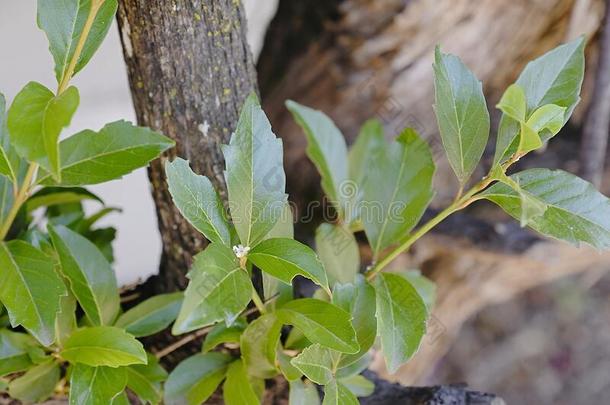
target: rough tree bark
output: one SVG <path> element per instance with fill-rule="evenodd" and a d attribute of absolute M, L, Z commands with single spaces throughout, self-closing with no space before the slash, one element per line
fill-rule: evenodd
<path fill-rule="evenodd" d="M 257 89 L 255 68 L 246 40 L 246 25 L 244 12 L 240 1 L 228 0 L 203 1 L 187 0 L 121 0 L 118 12 L 118 20 L 133 100 L 139 124 L 161 131 L 176 141 L 176 148 L 151 164 L 149 173 L 163 244 L 163 254 L 159 278 L 151 284 L 158 293 L 182 289 L 186 286 L 185 274 L 191 263 L 192 255 L 202 250 L 206 243 L 202 235 L 191 227 L 174 206 L 165 181 L 164 164 L 168 158 L 179 156 L 189 160 L 194 171 L 210 178 L 220 190 L 224 190 L 223 168 L 224 162 L 220 149 L 220 144 L 227 143 L 237 121 L 239 110 L 246 96 Z"/>

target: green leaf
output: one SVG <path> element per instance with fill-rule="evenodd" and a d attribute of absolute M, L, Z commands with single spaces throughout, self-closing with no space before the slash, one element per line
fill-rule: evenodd
<path fill-rule="evenodd" d="M 325 289 L 329 291 L 326 273 L 322 264 L 313 250 L 307 246 L 293 239 L 279 238 L 265 240 L 255 247 L 248 255 L 248 259 L 263 271 L 290 285 L 293 278 L 298 275 L 304 276 Z"/>
<path fill-rule="evenodd" d="M 50 90 L 38 82 L 29 82 L 15 97 L 8 114 L 8 126 L 11 138 L 11 143 L 20 155 L 30 161 L 39 163 L 42 167 L 51 172 L 56 179 L 60 179 L 60 152 L 58 144 L 60 134 L 63 128 L 68 126 L 79 103 L 79 95 L 76 87 L 70 87 L 63 93 L 57 96 Z"/>
<path fill-rule="evenodd" d="M 584 74 L 584 36 L 553 49 L 535 60 L 528 63 L 516 82 L 524 91 L 526 96 L 526 119 L 538 108 L 548 104 L 554 104 L 566 109 L 562 125 L 567 122 L 580 99 L 580 92 Z M 505 114 L 501 119 L 498 131 L 494 163 L 503 163 L 515 152 L 517 146 L 515 141 L 520 131 L 519 123 Z M 549 135 L 543 137 L 549 139 Z"/>
<path fill-rule="evenodd" d="M 7 155 L 3 147 L 0 143 L 0 175 L 6 176 L 10 181 L 14 183 L 16 182 L 15 175 Z"/>
<path fill-rule="evenodd" d="M 26 172 L 27 164 L 17 153 L 14 149 L 11 144 L 7 126 L 6 103 L 4 96 L 0 92 L 0 147 L 4 152 L 7 159 L 13 171 L 14 178 L 9 178 L 4 175 L 0 175 L 0 224 L 4 221 L 9 211 L 12 207 L 15 195 L 13 183 L 17 180 L 21 181 Z"/>
<path fill-rule="evenodd" d="M 117 9 L 117 0 L 106 0 L 102 2 L 94 17 L 90 30 L 81 52 L 72 72 L 68 72 L 71 60 L 74 58 L 79 40 L 83 32 L 87 18 L 92 10 L 91 0 L 38 0 L 38 26 L 46 33 L 49 43 L 49 49 L 55 62 L 55 73 L 58 83 L 66 75 L 73 75 L 80 71 L 89 61 L 104 39 L 110 27 Z"/>
<path fill-rule="evenodd" d="M 361 375 L 356 375 L 338 380 L 349 390 L 357 397 L 365 397 L 370 395 L 374 392 L 375 386 L 373 382 L 367 379 Z"/>
<path fill-rule="evenodd" d="M 248 324 L 245 320 L 238 318 L 233 324 L 232 326 L 228 327 L 224 323 L 220 323 L 214 326 L 206 336 L 201 350 L 205 353 L 210 351 L 221 344 L 228 343 L 239 343 L 242 334 Z"/>
<path fill-rule="evenodd" d="M 278 350 L 277 354 L 277 358 L 278 366 L 281 372 L 287 381 L 291 382 L 296 380 L 300 381 L 303 375 L 302 372 L 295 367 L 291 363 L 292 357 L 286 353 L 282 350 Z"/>
<path fill-rule="evenodd" d="M 28 368 L 33 364 L 28 353 L 30 349 L 37 346 L 36 341 L 29 335 L 22 333 L 13 332 L 6 329 L 0 329 L 0 376 L 3 376 L 24 370 Z"/>
<path fill-rule="evenodd" d="M 299 378 L 298 380 L 290 381 L 289 405 L 320 405 L 320 398 L 318 392 L 316 388 L 311 382 L 307 381 L 301 381 Z"/>
<path fill-rule="evenodd" d="M 223 386 L 223 398 L 226 405 L 256 405 L 260 404 L 259 394 L 257 392 L 257 387 L 253 386 L 258 382 L 256 380 L 252 380 L 248 375 L 242 360 L 237 360 L 230 364 L 227 371 L 226 380 Z"/>
<path fill-rule="evenodd" d="M 329 384 L 325 386 L 325 393 L 323 401 L 323 405 L 358 405 L 359 403 L 355 395 L 346 387 L 342 383 L 335 380 L 332 380 Z"/>
<path fill-rule="evenodd" d="M 276 224 L 269 232 L 264 239 L 281 238 L 294 239 L 294 215 L 291 207 L 290 202 L 287 201 L 284 205 L 283 211 L 281 216 Z"/>
<path fill-rule="evenodd" d="M 336 377 L 340 379 L 346 378 L 355 375 L 357 375 L 369 368 L 373 361 L 373 355 L 371 351 L 367 352 L 355 362 L 345 366 L 340 366 L 336 373 Z"/>
<path fill-rule="evenodd" d="M 419 270 L 411 270 L 400 273 L 400 275 L 407 279 L 411 285 L 415 288 L 420 296 L 424 302 L 429 313 L 430 313 L 435 303 L 436 297 L 436 287 L 435 283 L 426 277 L 422 275 Z"/>
<path fill-rule="evenodd" d="M 398 244 L 418 222 L 432 197 L 432 180 L 435 168 L 429 147 L 417 134 L 413 129 L 406 129 L 395 141 L 374 151 L 375 164 L 369 166 L 369 172 L 364 183 L 364 194 L 361 218 L 367 236 L 371 244 L 375 257 L 383 250 L 393 244 Z"/>
<path fill-rule="evenodd" d="M 127 373 L 125 368 L 95 367 L 91 367 L 81 364 L 76 364 L 72 370 L 70 378 L 70 388 L 69 403 L 72 405 L 101 405 L 110 404 L 115 397 L 122 393 L 126 386 L 127 382 Z"/>
<path fill-rule="evenodd" d="M 374 283 L 377 305 L 376 313 L 378 324 L 377 332 L 381 339 L 381 344 L 388 368 L 391 373 L 395 372 L 400 366 L 410 359 L 418 349 L 425 333 L 426 328 L 427 310 L 425 304 L 415 288 L 403 277 L 397 274 L 383 273 L 377 276 Z"/>
<path fill-rule="evenodd" d="M 227 164 L 225 173 L 231 216 L 241 242 L 244 246 L 253 247 L 264 238 L 280 219 L 287 197 L 285 193 L 285 175 L 283 167 L 283 159 L 282 142 L 272 133 L 271 126 L 254 93 L 247 98 L 242 109 L 237 128 L 231 138 L 229 145 L 223 145 L 222 150 Z"/>
<path fill-rule="evenodd" d="M 198 354 L 188 358 L 180 363 L 170 374 L 165 386 L 164 401 L 165 405 L 198 405 L 205 402 L 214 392 L 225 377 L 227 367 L 231 360 L 231 357 L 225 354 L 214 352 L 215 353 Z"/>
<path fill-rule="evenodd" d="M 211 244 L 202 252 L 195 256 L 192 268 L 188 274 L 190 282 L 185 292 L 184 301 L 172 330 L 173 334 L 185 333 L 224 320 L 229 327 L 250 302 L 253 287 L 248 273 L 241 269 L 235 255 L 231 249 L 221 244 Z"/>
<path fill-rule="evenodd" d="M 278 370 L 276 366 L 276 357 L 282 325 L 273 313 L 263 315 L 250 323 L 241 336 L 240 343 L 241 354 L 243 361 L 249 375 L 261 378 L 271 378 L 278 374 Z"/>
<path fill-rule="evenodd" d="M 347 149 L 344 137 L 329 117 L 323 113 L 289 100 L 286 105 L 293 115 L 294 119 L 302 128 L 307 138 L 308 144 L 306 152 L 309 158 L 317 168 L 321 176 L 321 182 L 322 188 L 330 201 L 342 215 L 349 200 L 342 188 L 348 179 L 348 166 Z"/>
<path fill-rule="evenodd" d="M 563 107 L 553 104 L 547 104 L 535 110 L 531 115 L 527 121 L 527 125 L 535 131 L 539 132 L 543 130 L 548 130 L 552 136 L 556 135 L 564 124 L 564 115 L 567 107 Z"/>
<path fill-rule="evenodd" d="M 367 164 L 371 156 L 371 152 L 385 145 L 383 124 L 377 119 L 370 119 L 363 124 L 357 137 L 348 154 L 349 168 L 349 177 L 356 185 L 361 186 L 367 174 L 368 170 Z"/>
<path fill-rule="evenodd" d="M 35 366 L 30 369 L 23 375 L 15 379 L 10 382 L 8 390 L 10 397 L 17 399 L 26 403 L 37 403 L 42 402 L 51 396 L 60 378 L 60 370 L 59 365 L 52 360 L 49 360 L 41 364 Z"/>
<path fill-rule="evenodd" d="M 335 305 L 320 300 L 309 298 L 304 298 L 291 301 L 280 308 L 276 311 L 278 318 L 284 323 L 292 325 L 301 330 L 304 334 L 311 342 L 320 344 L 341 352 L 352 354 L 358 352 L 359 348 L 354 329 L 351 323 L 351 315 Z"/>
<path fill-rule="evenodd" d="M 65 286 L 53 267 L 53 261 L 41 251 L 22 241 L 12 241 L 7 243 L 0 243 L 0 293 L 0 300 L 6 308 L 13 327 L 22 326 L 45 346 L 51 345 L 55 339 L 55 321 L 60 308 L 61 297 L 68 294 Z"/>
<path fill-rule="evenodd" d="M 331 285 L 338 283 L 347 283 L 353 281 L 358 273 L 360 268 L 360 254 L 358 245 L 354 236 L 350 230 L 339 224 L 322 223 L 316 230 L 315 239 L 316 249 L 329 279 Z"/>
<path fill-rule="evenodd" d="M 67 339 L 60 354 L 66 360 L 74 364 L 84 364 L 94 367 L 101 366 L 118 367 L 136 364 L 146 364 L 147 360 L 146 354 L 141 343 L 121 329 L 116 327 L 104 326 L 83 328 L 76 331 Z"/>
<path fill-rule="evenodd" d="M 148 363 L 145 365 L 133 365 L 126 368 L 127 372 L 127 387 L 139 397 L 141 401 L 152 404 L 156 404 L 160 403 L 163 397 L 161 383 L 167 379 L 168 375 L 166 371 L 160 366 L 156 357 L 152 355 L 148 355 Z"/>
<path fill-rule="evenodd" d="M 437 45 L 435 52 L 434 74 L 435 78 L 435 111 L 443 144 L 450 164 L 459 180 L 461 185 L 465 184 L 476 167 L 483 153 L 489 136 L 490 122 L 489 114 L 483 92 L 481 83 L 459 58 L 453 55 L 441 53 L 440 49 Z"/>
<path fill-rule="evenodd" d="M 61 271 L 69 281 L 71 290 L 87 316 L 94 325 L 108 325 L 113 323 L 119 311 L 120 299 L 115 275 L 110 265 L 103 255 L 94 244 L 84 237 L 66 227 L 59 225 L 55 227 L 49 225 L 48 230 L 60 259 Z"/>
<path fill-rule="evenodd" d="M 333 379 L 337 362 L 340 354 L 320 345 L 317 343 L 303 350 L 299 355 L 292 359 L 291 364 L 302 372 L 307 378 L 316 383 L 322 385 L 326 385 Z"/>
<path fill-rule="evenodd" d="M 526 97 L 523 88 L 517 84 L 511 84 L 505 91 L 496 107 L 502 111 L 506 115 L 519 122 L 524 122 L 526 117 Z"/>
<path fill-rule="evenodd" d="M 211 242 L 222 243 L 231 247 L 231 233 L 222 202 L 218 194 L 207 177 L 195 174 L 191 169 L 187 160 L 177 158 L 172 162 L 166 162 L 165 169 L 170 193 L 175 204 L 186 219 Z"/>
<path fill-rule="evenodd" d="M 547 206 L 544 214 L 530 219 L 528 226 L 544 235 L 569 242 L 578 245 L 581 241 L 599 249 L 605 249 L 610 247 L 610 200 L 595 189 L 593 185 L 578 177 L 560 170 L 538 169 L 531 169 L 510 176 L 524 191 Z M 520 219 L 522 215 L 522 206 L 519 194 L 508 186 L 498 182 L 482 193 L 481 196 L 499 205 L 509 214 L 515 218 Z"/>
<path fill-rule="evenodd" d="M 61 168 L 62 175 L 61 186 L 78 186 L 96 184 L 116 179 L 146 165 L 161 153 L 174 145 L 173 141 L 147 128 L 137 127 L 126 121 L 119 121 L 105 125 L 98 133 L 87 129 L 60 142 Z M 39 176 L 38 182 L 45 185 L 55 185 L 56 183 L 43 171 Z"/>
<path fill-rule="evenodd" d="M 60 306 L 60 310 L 57 315 L 55 323 L 55 327 L 56 343 L 62 344 L 71 335 L 73 331 L 77 329 L 77 321 L 76 317 L 77 303 L 76 299 L 70 292 L 66 296 L 61 296 Z"/>
<path fill-rule="evenodd" d="M 79 187 L 70 187 L 66 188 L 54 187 L 44 187 L 26 200 L 26 211 L 29 213 L 41 207 L 48 207 L 81 202 L 87 200 L 96 201 L 103 204 L 103 200 L 98 196 L 83 188 Z"/>
<path fill-rule="evenodd" d="M 350 355 L 343 355 L 340 362 L 340 367 L 345 367 L 355 362 L 367 353 L 374 343 L 377 333 L 377 323 L 375 315 L 376 303 L 375 292 L 372 286 L 366 282 L 362 276 L 358 276 L 353 283 L 339 284 L 335 285 L 333 293 L 333 303 L 351 315 L 353 324 L 360 349 L 357 353 Z"/>
<path fill-rule="evenodd" d="M 178 293 L 161 294 L 142 302 L 120 316 L 115 325 L 126 330 L 129 333 L 137 337 L 149 336 L 161 331 L 169 326 L 176 318 L 183 300 L 183 292 L 176 292 Z"/>

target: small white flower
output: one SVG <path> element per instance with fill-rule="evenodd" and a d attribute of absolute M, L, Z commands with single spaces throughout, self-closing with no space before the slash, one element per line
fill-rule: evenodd
<path fill-rule="evenodd" d="M 240 259 L 246 256 L 250 250 L 250 247 L 246 246 L 244 247 L 243 245 L 239 244 L 240 245 L 233 246 L 233 250 L 236 257 Z"/>

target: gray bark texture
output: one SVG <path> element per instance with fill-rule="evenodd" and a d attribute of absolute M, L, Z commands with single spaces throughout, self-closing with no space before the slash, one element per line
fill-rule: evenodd
<path fill-rule="evenodd" d="M 224 195 L 223 160 L 220 145 L 228 142 L 237 121 L 240 107 L 248 94 L 257 89 L 255 68 L 246 40 L 246 25 L 244 11 L 240 1 L 228 0 L 203 1 L 187 0 L 123 0 L 119 2 L 118 19 L 133 100 L 139 124 L 162 132 L 176 141 L 176 147 L 151 164 L 149 173 L 163 244 L 162 262 L 159 277 L 153 284 L 155 292 L 165 292 L 186 288 L 185 275 L 191 263 L 192 256 L 203 249 L 207 242 L 180 214 L 173 204 L 165 182 L 164 163 L 176 156 L 186 158 L 195 172 L 209 177 Z"/>

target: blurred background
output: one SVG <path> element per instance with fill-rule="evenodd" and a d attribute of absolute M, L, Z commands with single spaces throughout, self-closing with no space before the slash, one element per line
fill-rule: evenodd
<path fill-rule="evenodd" d="M 366 118 L 379 117 L 391 137 L 407 125 L 415 128 L 436 147 L 438 193 L 434 204 L 441 207 L 455 193 L 456 185 L 440 147 L 431 103 L 433 98 L 432 63 L 434 45 L 441 44 L 443 51 L 458 54 L 483 82 L 494 128 L 500 116 L 493 107 L 508 84 L 512 83 L 527 62 L 563 42 L 584 34 L 588 38 L 586 75 L 582 101 L 568 126 L 550 144 L 547 151 L 519 162 L 521 167 L 557 167 L 579 173 L 592 156 L 580 152 L 586 130 L 592 132 L 592 117 L 608 116 L 610 68 L 604 30 L 607 1 L 591 0 L 244 0 L 248 24 L 248 40 L 256 59 L 262 99 L 276 131 L 284 139 L 289 190 L 298 205 L 320 196 L 315 171 L 304 155 L 305 140 L 284 111 L 283 101 L 290 98 L 325 111 L 335 120 L 350 142 Z M 413 385 L 466 382 L 475 389 L 497 393 L 509 404 L 609 404 L 610 388 L 610 255 L 541 239 L 520 228 L 492 206 L 475 205 L 464 220 L 449 221 L 394 264 L 399 268 L 418 267 L 438 284 L 438 299 L 423 347 L 415 358 L 390 379 Z M 155 215 L 145 171 L 140 171 L 114 182 L 91 188 L 110 205 L 123 209 L 103 220 L 118 229 L 114 250 L 119 281 L 126 285 L 145 279 L 157 271 L 161 249 Z M 0 89 L 10 101 L 25 83 L 33 79 L 53 87 L 52 62 L 44 35 L 35 26 L 36 0 L 0 0 Z M 115 26 L 88 67 L 75 79 L 83 100 L 68 132 L 94 128 L 121 118 L 135 120 L 118 31 Z M 603 170 L 597 174 L 603 192 L 610 195 L 610 176 Z M 608 137 L 608 119 L 595 132 L 594 137 Z M 383 364 L 375 362 L 375 370 L 384 374 Z M 486 159 L 493 155 L 492 141 Z"/>

